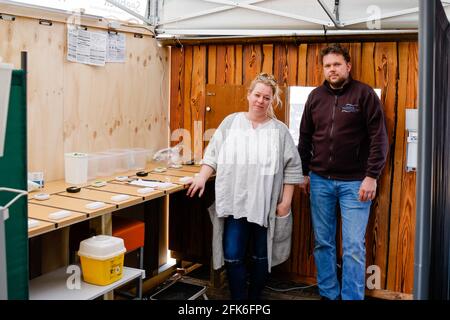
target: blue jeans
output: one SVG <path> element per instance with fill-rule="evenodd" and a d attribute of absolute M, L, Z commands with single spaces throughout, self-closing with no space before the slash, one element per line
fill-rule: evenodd
<path fill-rule="evenodd" d="M 267 249 L 267 228 L 248 222 L 246 218 L 235 219 L 231 215 L 225 219 L 223 243 L 224 257 L 231 296 L 232 300 L 246 300 L 244 299 L 259 300 L 264 287 L 268 272 Z M 247 247 L 250 237 L 253 239 L 252 263 L 249 282 L 249 286 L 247 291 L 247 282 L 245 260 Z"/>
<path fill-rule="evenodd" d="M 320 295 L 330 299 L 336 299 L 340 297 L 344 300 L 364 300 L 366 265 L 365 235 L 370 209 L 371 201 L 364 202 L 358 201 L 358 193 L 362 181 L 346 181 L 327 179 L 310 172 L 310 193 L 312 220 L 315 239 L 314 255 L 318 273 L 317 278 Z M 341 209 L 343 254 L 342 261 L 342 286 L 341 290 L 337 277 L 336 258 L 336 224 L 337 218 L 336 207 L 338 201 Z"/>

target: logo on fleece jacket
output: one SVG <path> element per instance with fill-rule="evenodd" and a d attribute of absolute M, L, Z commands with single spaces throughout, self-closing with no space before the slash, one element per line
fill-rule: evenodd
<path fill-rule="evenodd" d="M 351 113 L 355 113 L 360 111 L 359 105 L 357 104 L 350 104 L 348 103 L 341 107 L 341 112 Z"/>

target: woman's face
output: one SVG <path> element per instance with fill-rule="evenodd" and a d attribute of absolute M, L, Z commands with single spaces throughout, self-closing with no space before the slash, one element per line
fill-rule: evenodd
<path fill-rule="evenodd" d="M 247 97 L 249 104 L 249 111 L 258 114 L 262 114 L 267 115 L 267 111 L 273 99 L 273 95 L 272 88 L 268 85 L 261 83 L 257 83 L 252 91 L 248 93 Z"/>

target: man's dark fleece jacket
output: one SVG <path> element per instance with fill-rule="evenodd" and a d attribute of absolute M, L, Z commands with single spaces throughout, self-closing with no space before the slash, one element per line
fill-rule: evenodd
<path fill-rule="evenodd" d="M 385 164 L 388 150 L 388 141 L 384 117 L 380 100 L 372 88 L 361 82 L 349 78 L 341 89 L 332 89 L 327 81 L 312 91 L 307 100 L 300 127 L 300 136 L 298 148 L 301 157 L 304 175 L 308 175 L 310 171 L 329 179 L 344 180 L 363 180 L 366 176 L 378 179 Z"/>

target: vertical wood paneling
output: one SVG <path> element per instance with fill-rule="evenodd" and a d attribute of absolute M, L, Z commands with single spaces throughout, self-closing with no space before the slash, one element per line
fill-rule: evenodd
<path fill-rule="evenodd" d="M 262 49 L 261 45 L 243 45 L 243 84 L 248 86 L 257 74 L 260 73 L 261 69 L 263 56 L 262 53 Z"/>
<path fill-rule="evenodd" d="M 273 62 L 273 45 L 271 44 L 264 44 L 262 48 L 263 52 L 262 61 L 262 65 L 261 72 L 272 74 L 274 73 L 273 68 L 274 63 Z"/>
<path fill-rule="evenodd" d="M 194 144 L 194 142 L 192 138 L 194 134 L 193 126 L 192 105 L 192 101 L 195 99 L 192 90 L 193 63 L 193 56 L 194 46 L 184 46 L 184 53 L 185 56 L 184 61 L 184 108 L 183 121 L 184 129 L 191 133 L 191 140 L 190 144 L 191 150 L 191 156 Z"/>
<path fill-rule="evenodd" d="M 205 106 L 206 60 L 206 46 L 195 46 L 194 49 L 193 58 L 192 77 L 191 82 L 192 86 L 191 91 L 191 111 L 193 123 L 191 123 L 193 129 L 193 144 L 194 148 L 192 153 L 196 162 L 200 161 L 202 157 L 204 124 L 205 112 Z"/>
<path fill-rule="evenodd" d="M 313 241 L 313 234 L 310 215 L 309 204 L 309 197 L 306 195 L 300 192 L 300 188 L 296 187 L 293 200 L 293 228 L 292 249 L 292 254 L 289 261 L 290 263 L 290 272 L 293 273 L 302 275 L 304 277 L 314 277 Z M 302 86 L 306 86 L 307 68 L 307 54 L 308 44 L 302 44 L 298 46 L 297 67 L 297 85 Z"/>
<path fill-rule="evenodd" d="M 370 86 L 375 87 L 375 69 L 374 62 L 375 43 L 371 42 L 367 43 L 362 43 L 362 57 L 361 76 L 360 81 L 364 82 Z"/>
<path fill-rule="evenodd" d="M 307 55 L 308 45 L 306 44 L 300 44 L 298 50 L 298 81 L 297 85 L 302 86 L 306 86 L 307 72 Z"/>
<path fill-rule="evenodd" d="M 216 65 L 216 84 L 234 84 L 235 78 L 235 49 L 234 45 L 228 45 L 226 46 L 222 45 L 217 46 Z"/>
<path fill-rule="evenodd" d="M 236 45 L 235 52 L 235 62 L 236 68 L 234 84 L 239 85 L 241 85 L 243 80 L 243 50 L 242 45 Z"/>
<path fill-rule="evenodd" d="M 292 86 L 297 85 L 298 55 L 298 47 L 294 45 L 288 45 L 280 44 L 274 46 L 274 75 L 278 82 L 279 86 Z"/>
<path fill-rule="evenodd" d="M 184 127 L 184 99 L 185 97 L 184 90 L 185 80 L 184 82 L 185 73 L 184 75 L 185 56 L 182 48 L 171 47 L 171 72 L 170 95 L 170 126 L 171 132 Z M 175 141 L 172 141 L 171 144 L 175 145 L 179 142 Z"/>
<path fill-rule="evenodd" d="M 235 46 L 233 45 L 229 45 L 227 46 L 226 57 L 226 62 L 227 64 L 225 76 L 225 80 L 224 84 L 235 84 L 236 65 L 235 52 Z"/>
<path fill-rule="evenodd" d="M 308 66 L 307 71 L 307 86 L 317 86 L 321 85 L 324 79 L 322 68 L 322 65 L 320 59 L 320 50 L 325 46 L 321 44 L 308 44 L 307 59 Z"/>
<path fill-rule="evenodd" d="M 218 84 L 225 84 L 226 75 L 227 69 L 227 47 L 223 45 L 219 45 L 217 46 L 216 59 L 216 79 L 215 83 Z"/>
<path fill-rule="evenodd" d="M 405 118 L 406 108 L 416 108 L 417 96 L 418 71 L 417 67 L 418 55 L 418 50 L 417 43 L 402 42 L 398 44 L 399 50 L 399 67 L 398 98 L 396 140 L 396 150 L 394 162 L 394 174 L 392 184 L 392 197 L 390 225 L 389 257 L 387 275 L 387 289 L 390 290 L 411 293 L 413 288 L 414 235 L 415 229 L 415 181 L 416 175 L 414 172 L 406 173 L 404 164 L 406 161 L 406 143 L 407 133 L 405 127 Z"/>
<path fill-rule="evenodd" d="M 289 81 L 288 76 L 288 56 L 287 58 L 288 52 L 288 45 L 282 44 L 276 44 L 274 47 L 274 75 L 277 80 L 279 85 L 283 86 L 287 86 Z"/>
<path fill-rule="evenodd" d="M 361 43 L 350 43 L 349 46 L 349 52 L 351 59 L 352 68 L 351 73 L 353 78 L 356 79 L 361 79 L 362 61 L 362 48 Z"/>
<path fill-rule="evenodd" d="M 216 60 L 217 48 L 215 45 L 212 45 L 208 46 L 208 78 L 207 80 L 208 84 L 215 84 L 216 82 Z"/>
<path fill-rule="evenodd" d="M 389 236 L 389 214 L 391 194 L 392 160 L 396 150 L 391 149 L 382 175 L 378 182 L 377 197 L 372 205 L 371 218 L 371 222 L 367 231 L 368 242 L 367 265 L 374 264 L 381 268 L 381 282 L 385 287 Z M 395 146 L 393 137 L 395 122 L 396 111 L 397 69 L 397 43 L 377 43 L 375 47 L 375 88 L 382 88 L 382 96 L 381 100 L 383 105 L 390 146 Z"/>
<path fill-rule="evenodd" d="M 298 46 L 293 45 L 289 45 L 287 49 L 287 61 L 286 66 L 285 68 L 288 75 L 287 78 L 287 85 L 290 86 L 296 86 L 298 82 Z"/>

